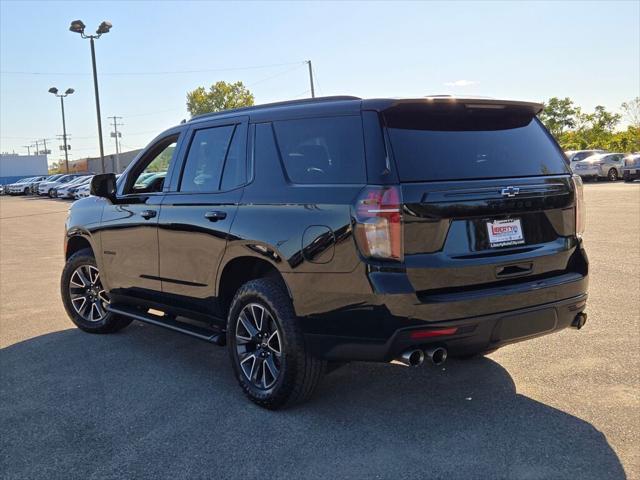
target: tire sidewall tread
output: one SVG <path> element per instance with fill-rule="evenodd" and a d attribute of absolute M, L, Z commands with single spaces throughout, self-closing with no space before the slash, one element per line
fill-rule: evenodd
<path fill-rule="evenodd" d="M 246 396 L 259 406 L 269 409 L 277 409 L 290 406 L 306 400 L 312 395 L 320 380 L 325 368 L 325 362 L 309 354 L 305 344 L 304 338 L 290 299 L 278 282 L 271 279 L 264 278 L 247 282 L 236 293 L 232 301 L 227 323 L 227 343 L 231 362 L 237 379 Z M 267 308 L 280 328 L 283 356 L 282 368 L 276 384 L 268 390 L 261 390 L 252 385 L 246 378 L 240 367 L 235 347 L 235 329 L 240 312 L 249 303 L 259 303 Z"/>

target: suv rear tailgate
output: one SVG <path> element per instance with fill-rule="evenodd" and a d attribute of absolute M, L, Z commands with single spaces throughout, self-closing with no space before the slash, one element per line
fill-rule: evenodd
<path fill-rule="evenodd" d="M 511 104 L 498 101 L 470 102 L 453 101 L 398 103 L 383 111 L 383 119 L 400 184 L 403 207 L 404 261 L 410 281 L 419 295 L 443 295 L 495 287 L 505 283 L 524 282 L 566 274 L 576 269 L 571 260 L 578 243 L 575 233 L 575 191 L 566 159 L 557 144 L 535 116 L 536 104 Z"/>

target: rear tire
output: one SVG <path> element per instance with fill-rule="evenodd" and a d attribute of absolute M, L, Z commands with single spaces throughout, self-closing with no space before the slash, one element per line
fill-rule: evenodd
<path fill-rule="evenodd" d="M 132 319 L 114 314 L 105 310 L 105 306 L 108 302 L 108 297 L 102 286 L 95 258 L 91 249 L 83 249 L 74 254 L 67 260 L 61 276 L 61 295 L 65 309 L 69 317 L 77 327 L 86 332 L 100 334 L 117 332 L 132 323 Z"/>
<path fill-rule="evenodd" d="M 611 168 L 608 172 L 607 177 L 608 180 L 612 182 L 613 182 L 617 181 L 619 177 L 618 176 L 617 170 L 615 168 Z"/>
<path fill-rule="evenodd" d="M 232 302 L 227 321 L 227 345 L 234 372 L 239 384 L 247 397 L 261 407 L 274 410 L 303 402 L 311 396 L 319 383 L 326 368 L 326 362 L 311 355 L 305 346 L 304 337 L 301 330 L 290 299 L 278 281 L 263 278 L 251 281 L 243 285 L 237 292 Z"/>

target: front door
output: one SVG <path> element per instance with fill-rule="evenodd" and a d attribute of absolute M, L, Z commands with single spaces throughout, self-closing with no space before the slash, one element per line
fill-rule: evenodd
<path fill-rule="evenodd" d="M 163 294 L 166 303 L 207 314 L 214 314 L 217 270 L 225 250 L 231 225 L 235 216 L 247 177 L 246 141 L 247 137 L 247 118 L 241 117 L 229 120 L 200 124 L 190 130 L 185 141 L 189 145 L 180 174 L 176 173 L 170 190 L 163 199 L 159 223 L 159 266 Z"/>
<path fill-rule="evenodd" d="M 119 187 L 116 201 L 107 205 L 104 210 L 100 230 L 103 276 L 103 282 L 115 302 L 130 297 L 152 300 L 161 290 L 158 268 L 158 232 L 157 227 L 163 195 L 163 187 L 171 163 L 176 155 L 176 146 L 180 135 L 176 133 L 163 138 L 148 148 L 128 172 Z"/>

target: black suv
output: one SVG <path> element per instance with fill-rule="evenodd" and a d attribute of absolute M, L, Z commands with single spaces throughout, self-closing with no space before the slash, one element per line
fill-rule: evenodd
<path fill-rule="evenodd" d="M 573 326 L 579 329 L 585 321 L 588 264 L 581 237 L 585 219 L 580 178 L 572 176 L 564 154 L 536 117 L 542 106 L 534 103 L 437 97 L 408 100 L 331 97 L 250 107 L 201 116 L 161 133 L 117 179 L 111 174 L 97 175 L 92 182 L 92 196 L 72 204 L 66 227 L 65 250 L 67 262 L 61 280 L 62 301 L 75 325 L 90 333 L 108 333 L 122 329 L 134 319 L 227 346 L 236 377 L 249 398 L 263 407 L 276 408 L 309 398 L 322 375 L 334 365 L 353 360 L 421 364 L 426 357 L 438 365 L 449 356 L 466 357 L 489 352 L 501 346 Z"/>

